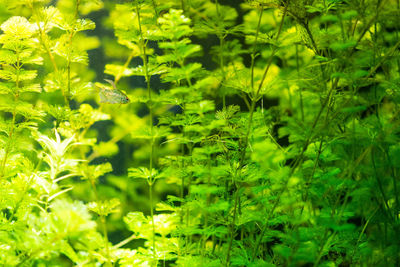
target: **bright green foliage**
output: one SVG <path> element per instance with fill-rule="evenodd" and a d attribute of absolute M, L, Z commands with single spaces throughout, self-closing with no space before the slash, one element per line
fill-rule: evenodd
<path fill-rule="evenodd" d="M 274 0 L 226 1 L 194 0 L 134 0 L 130 1 L 88 0 L 1 0 L 0 8 L 0 266 L 382 266 L 400 266 L 400 205 L 399 180 L 400 152 L 399 1 Z M 127 101 L 105 100 L 103 90 L 115 91 Z M 115 88 L 103 86 L 106 78 Z"/>

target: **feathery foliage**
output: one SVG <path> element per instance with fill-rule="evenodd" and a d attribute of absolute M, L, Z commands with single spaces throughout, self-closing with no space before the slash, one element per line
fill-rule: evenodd
<path fill-rule="evenodd" d="M 333 0 L 255 0 L 239 1 L 181 0 L 133 0 L 129 1 L 91 0 L 1 0 L 0 9 L 0 266 L 360 266 L 400 266 L 400 197 L 399 192 L 400 140 L 399 25 L 400 4 L 398 0 L 345 1 Z M 103 80 L 110 81 L 113 87 L 103 85 Z"/>

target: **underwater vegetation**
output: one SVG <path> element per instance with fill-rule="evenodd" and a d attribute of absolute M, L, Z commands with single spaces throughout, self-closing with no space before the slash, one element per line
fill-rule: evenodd
<path fill-rule="evenodd" d="M 0 267 L 19 266 L 208 266 L 400 266 L 400 0 L 120 0 L 0 0 Z"/>

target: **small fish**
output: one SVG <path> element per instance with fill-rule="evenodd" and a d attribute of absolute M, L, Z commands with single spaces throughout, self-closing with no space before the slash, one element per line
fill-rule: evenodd
<path fill-rule="evenodd" d="M 104 87 L 99 87 L 100 91 L 99 93 L 100 97 L 100 103 L 119 104 L 125 104 L 130 102 L 130 100 L 127 95 L 126 95 L 122 92 L 116 88 L 115 83 L 111 80 L 109 80 L 105 79 L 106 82 L 110 83 L 113 87 L 113 89 L 109 89 Z"/>

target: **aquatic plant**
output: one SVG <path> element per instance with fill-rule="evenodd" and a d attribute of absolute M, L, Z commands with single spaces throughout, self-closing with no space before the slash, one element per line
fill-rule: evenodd
<path fill-rule="evenodd" d="M 81 0 L 2 0 L 0 4 L 0 114 L 0 266 L 363 266 L 400 266 L 399 181 L 400 151 L 399 1 L 279 0 L 219 1 L 203 0 L 143 0 L 121 1 Z"/>

